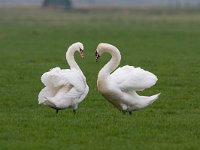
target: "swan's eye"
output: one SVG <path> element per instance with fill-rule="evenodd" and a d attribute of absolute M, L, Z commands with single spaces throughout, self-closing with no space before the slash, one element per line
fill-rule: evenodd
<path fill-rule="evenodd" d="M 79 48 L 80 52 L 83 52 L 83 49 Z"/>

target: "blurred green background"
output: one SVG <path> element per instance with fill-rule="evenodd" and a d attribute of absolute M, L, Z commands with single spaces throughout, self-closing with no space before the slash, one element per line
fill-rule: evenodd
<path fill-rule="evenodd" d="M 106 150 L 111 149 L 116 150 L 126 149 L 179 150 L 198 150 L 200 137 L 200 124 L 199 120 L 200 114 L 199 88 L 200 60 L 200 7 L 196 6 L 184 7 L 152 6 L 146 5 L 105 7 L 101 6 L 89 7 L 84 6 L 67 10 L 62 8 L 52 7 L 45 8 L 35 5 L 5 5 L 0 5 L 0 120 L 0 149 L 20 149 L 18 150 L 37 149 L 89 149 Z M 152 95 L 161 92 L 160 98 L 150 106 L 140 111 L 134 112 L 131 116 L 122 114 L 103 98 L 98 92 L 96 86 L 97 73 L 109 59 L 109 55 L 105 55 L 101 57 L 100 61 L 96 64 L 94 53 L 99 42 L 106 42 L 117 46 L 121 52 L 122 58 L 120 66 L 128 64 L 150 71 L 157 75 L 159 80 L 155 86 L 138 94 L 145 95 Z M 75 54 L 75 58 L 86 77 L 90 90 L 88 96 L 80 105 L 76 115 L 72 114 L 72 109 L 61 111 L 56 115 L 55 111 L 47 107 L 38 105 L 37 97 L 39 92 L 43 87 L 40 78 L 43 73 L 54 67 L 69 68 L 65 58 L 65 53 L 69 45 L 78 41 L 82 42 L 85 47 L 85 59 L 81 60 L 78 54 Z"/>

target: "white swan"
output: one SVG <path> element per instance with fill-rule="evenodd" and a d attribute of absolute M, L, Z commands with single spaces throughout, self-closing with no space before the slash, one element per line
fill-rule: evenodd
<path fill-rule="evenodd" d="M 102 95 L 104 97 L 110 102 L 118 109 L 123 112 L 129 112 L 130 115 L 132 111 L 138 110 L 147 106 L 152 103 L 158 98 L 160 94 L 157 94 L 149 97 L 145 96 L 141 96 L 136 93 L 136 91 L 141 91 L 147 88 L 149 88 L 155 84 L 157 80 L 157 77 L 152 73 L 144 70 L 140 68 L 136 68 L 133 66 L 126 65 L 115 70 L 119 64 L 121 59 L 121 57 L 120 53 L 118 49 L 112 45 L 104 43 L 100 43 L 97 48 L 96 53 L 96 61 L 98 60 L 102 53 L 106 52 L 110 54 L 111 54 L 112 58 L 111 59 L 100 71 L 98 75 L 97 85 L 99 91 Z"/>
<path fill-rule="evenodd" d="M 66 58 L 68 63 L 70 67 L 70 69 L 61 69 L 58 67 L 54 68 L 47 72 L 42 75 L 41 79 L 42 83 L 46 86 L 41 91 L 38 96 L 39 105 L 40 104 L 42 104 L 47 105 L 55 109 L 58 114 L 58 110 L 64 109 L 67 108 L 72 107 L 74 112 L 75 113 L 78 107 L 78 104 L 82 101 L 83 101 L 87 94 L 88 94 L 89 88 L 86 82 L 86 78 L 77 64 L 74 59 L 74 54 L 77 50 L 80 54 L 81 58 L 83 58 L 83 44 L 79 42 L 78 42 L 71 45 L 66 53 Z"/>

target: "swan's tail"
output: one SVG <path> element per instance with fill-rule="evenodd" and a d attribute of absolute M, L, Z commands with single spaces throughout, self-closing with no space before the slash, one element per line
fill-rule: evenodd
<path fill-rule="evenodd" d="M 43 104 L 51 107 L 56 107 L 56 105 L 50 100 L 51 99 L 45 96 L 43 101 L 39 101 L 39 104 Z"/>
<path fill-rule="evenodd" d="M 149 101 L 148 105 L 153 103 L 153 102 L 159 98 L 159 95 L 162 93 L 157 93 L 159 94 L 156 94 L 152 96 L 148 97 L 148 101 Z"/>
<path fill-rule="evenodd" d="M 38 104 L 44 104 L 45 106 L 45 101 L 48 100 L 47 96 L 40 96 L 40 95 L 39 93 Z M 41 92 L 40 91 L 40 93 L 41 93 Z"/>

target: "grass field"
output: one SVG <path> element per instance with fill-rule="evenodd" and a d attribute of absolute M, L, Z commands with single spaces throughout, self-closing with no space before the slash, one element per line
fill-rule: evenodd
<path fill-rule="evenodd" d="M 163 12 L 156 13 L 128 12 L 70 12 L 43 10 L 39 8 L 15 8 L 0 8 L 0 120 L 0 149 L 11 150 L 31 150 L 40 149 L 79 150 L 83 149 L 92 150 L 120 150 L 124 149 L 151 150 L 196 150 L 200 149 L 199 143 L 200 139 L 200 86 L 199 82 L 200 74 L 200 12 L 175 12 L 171 13 Z M 107 42 L 116 46 L 120 49 L 122 57 L 121 66 L 127 64 L 141 67 L 156 74 L 159 79 L 156 86 L 139 94 L 148 95 L 152 95 L 162 91 L 160 98 L 152 105 L 138 112 L 134 112 L 131 116 L 122 114 L 103 98 L 98 92 L 96 86 L 96 80 L 98 72 L 103 65 L 109 60 L 109 55 L 102 56 L 99 62 L 96 64 L 94 53 L 99 42 Z M 64 68 L 68 67 L 65 58 L 65 53 L 68 46 L 72 43 L 80 40 L 85 46 L 85 60 L 80 60 L 79 54 L 76 54 L 76 59 L 86 76 L 90 90 L 88 96 L 79 106 L 78 112 L 75 116 L 71 110 L 60 111 L 57 116 L 55 111 L 47 107 L 38 105 L 37 96 L 43 86 L 40 80 L 40 76 L 51 68 L 58 66 Z"/>

